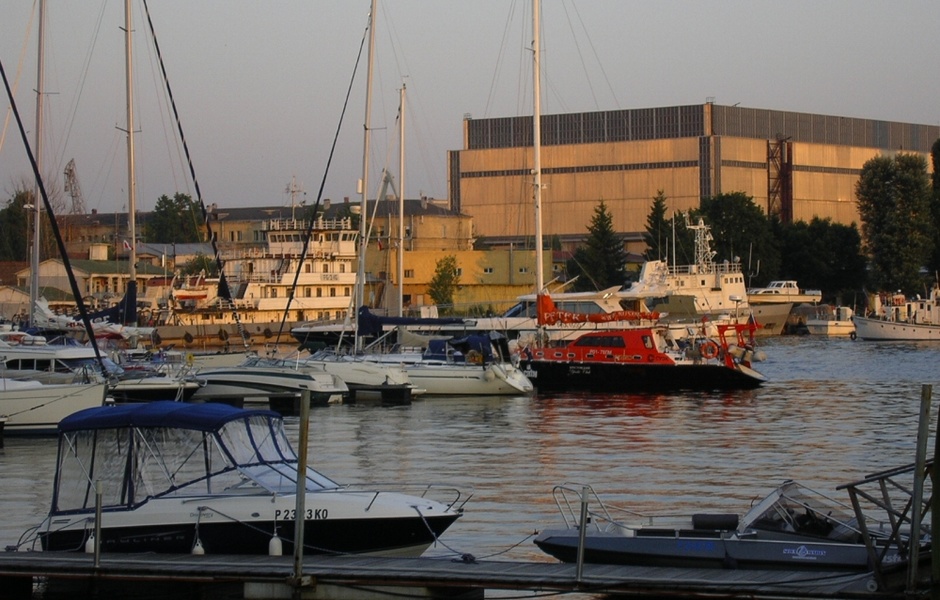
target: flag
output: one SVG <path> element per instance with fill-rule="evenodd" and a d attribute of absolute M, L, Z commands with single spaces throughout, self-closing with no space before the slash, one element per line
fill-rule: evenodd
<path fill-rule="evenodd" d="M 125 240 L 127 239 L 123 240 L 123 249 L 128 251 L 131 250 L 131 246 L 127 240 Z"/>

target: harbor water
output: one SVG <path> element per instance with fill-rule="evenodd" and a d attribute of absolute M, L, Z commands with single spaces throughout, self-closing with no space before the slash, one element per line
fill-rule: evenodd
<path fill-rule="evenodd" d="M 553 486 L 569 482 L 590 484 L 600 496 L 614 504 L 642 512 L 740 512 L 785 479 L 794 479 L 843 500 L 836 486 L 863 478 L 866 474 L 913 462 L 922 385 L 935 383 L 940 359 L 940 344 L 884 343 L 805 336 L 761 340 L 768 359 L 756 367 L 770 379 L 761 389 L 740 392 L 639 395 L 554 394 L 550 396 L 485 398 L 473 397 L 420 399 L 407 406 L 335 405 L 311 411 L 309 460 L 313 466 L 340 482 L 431 482 L 452 484 L 472 494 L 464 515 L 427 554 L 494 560 L 551 561 L 531 542 L 537 530 L 563 525 L 551 495 Z M 0 500 L 0 540 L 6 546 L 15 544 L 25 529 L 41 520 L 50 500 L 56 445 L 49 439 L 7 438 L 0 454 L 0 476 L 5 485 Z M 935 430 L 940 391 L 936 388 L 931 416 L 931 431 Z M 289 433 L 298 435 L 297 418 L 287 418 Z"/>

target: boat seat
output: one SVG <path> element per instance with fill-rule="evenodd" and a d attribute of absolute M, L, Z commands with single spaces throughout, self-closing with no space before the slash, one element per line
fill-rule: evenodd
<path fill-rule="evenodd" d="M 739 518 L 737 514 L 729 513 L 708 514 L 707 513 L 692 514 L 692 523 L 694 529 L 718 530 L 734 530 L 738 527 Z"/>

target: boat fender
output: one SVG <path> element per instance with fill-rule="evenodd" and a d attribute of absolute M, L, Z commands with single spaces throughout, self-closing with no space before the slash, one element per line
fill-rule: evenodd
<path fill-rule="evenodd" d="M 499 378 L 504 381 L 508 379 L 508 375 L 503 368 L 499 365 L 492 365 L 492 370 L 495 376 Z"/>
<path fill-rule="evenodd" d="M 265 328 L 263 332 L 264 337 L 267 339 L 271 338 L 273 335 L 273 333 L 270 328 Z"/>
<path fill-rule="evenodd" d="M 84 548 L 84 552 L 90 554 L 94 554 L 95 550 L 96 542 L 97 541 L 93 533 L 86 541 Z"/>
<path fill-rule="evenodd" d="M 194 355 L 191 353 L 187 353 L 186 356 L 186 364 L 191 367 L 194 363 L 194 359 L 195 361 Z"/>
<path fill-rule="evenodd" d="M 276 535 L 274 535 L 269 542 L 269 547 L 268 552 L 270 556 L 281 556 L 283 553 L 283 547 L 281 539 Z"/>
<path fill-rule="evenodd" d="M 857 336 L 856 332 L 854 331 L 852 331 L 849 336 L 851 340 L 856 340 Z"/>
<path fill-rule="evenodd" d="M 194 339 L 193 335 L 189 332 L 187 331 L 183 336 L 183 341 L 184 339 L 185 343 L 190 344 L 192 343 Z"/>
<path fill-rule="evenodd" d="M 492 381 L 494 380 L 496 376 L 493 369 L 487 369 L 484 374 L 484 379 L 487 381 Z"/>
<path fill-rule="evenodd" d="M 719 348 L 718 344 L 713 341 L 709 340 L 702 344 L 700 348 L 701 355 L 706 359 L 712 359 L 717 357 L 719 353 Z"/>
<path fill-rule="evenodd" d="M 192 549 L 191 554 L 196 555 L 205 555 L 205 550 L 200 540 L 197 538 Z"/>
<path fill-rule="evenodd" d="M 218 335 L 219 339 L 223 341 L 227 340 L 229 336 L 228 332 L 224 329 L 220 328 Z"/>
<path fill-rule="evenodd" d="M 706 530 L 731 530 L 737 528 L 739 519 L 737 514 L 729 513 L 709 514 L 700 513 L 692 515 L 692 520 L 693 528 L 697 530 L 701 529 Z"/>

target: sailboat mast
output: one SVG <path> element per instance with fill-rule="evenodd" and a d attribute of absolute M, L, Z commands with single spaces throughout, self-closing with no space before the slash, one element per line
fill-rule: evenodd
<path fill-rule="evenodd" d="M 136 222 L 136 184 L 135 173 L 133 95 L 132 76 L 132 35 L 131 0 L 125 0 L 125 44 L 126 78 L 127 149 L 128 187 L 128 230 L 130 250 L 129 261 L 129 277 L 128 284 L 136 285 L 137 275 Z M 136 325 L 136 307 L 129 307 L 133 312 L 132 325 Z"/>
<path fill-rule="evenodd" d="M 43 153 L 42 146 L 44 79 L 44 40 L 45 18 L 45 0 L 39 0 L 38 49 L 37 80 L 36 95 L 35 160 L 38 174 L 42 172 L 42 161 Z M 37 181 L 32 204 L 33 218 L 30 272 L 30 281 L 28 319 L 31 326 L 35 324 L 34 317 L 36 310 L 36 304 L 39 294 L 40 237 L 42 208 L 40 188 Z"/>
<path fill-rule="evenodd" d="M 375 35 L 375 27 L 377 0 L 372 0 L 369 21 L 369 41 L 365 108 L 362 176 L 360 182 L 361 204 L 358 260 L 356 305 L 357 309 L 365 304 L 365 256 L 367 244 L 366 233 L 368 186 L 369 154 L 370 140 L 372 83 L 372 73 L 374 57 Z M 359 344 L 357 335 L 356 340 L 357 350 Z"/>
<path fill-rule="evenodd" d="M 541 167 L 540 146 L 541 142 L 540 125 L 541 117 L 540 94 L 540 0 L 533 0 L 533 160 L 533 191 L 535 215 L 535 249 L 536 293 L 541 293 L 544 286 L 543 265 L 543 255 L 541 209 Z"/>
<path fill-rule="evenodd" d="M 397 255 L 398 307 L 398 316 L 403 317 L 403 283 L 404 269 L 403 264 L 404 242 L 404 215 L 405 173 L 405 105 L 406 87 L 404 81 L 400 93 L 400 153 L 399 176 L 399 233 L 398 231 L 399 244 Z"/>

